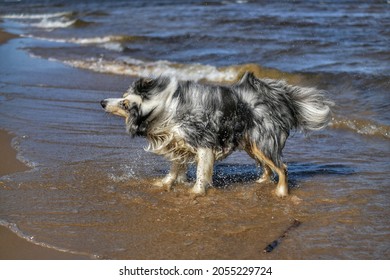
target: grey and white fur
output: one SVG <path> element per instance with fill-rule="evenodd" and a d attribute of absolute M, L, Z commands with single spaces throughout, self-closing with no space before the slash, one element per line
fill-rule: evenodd
<path fill-rule="evenodd" d="M 304 131 L 319 130 L 327 126 L 331 119 L 331 107 L 333 103 L 325 98 L 325 92 L 312 88 L 293 86 L 279 80 L 259 79 L 247 71 L 237 84 L 230 86 L 204 85 L 191 81 L 179 81 L 173 78 L 163 76 L 155 79 L 142 78 L 134 82 L 122 98 L 110 98 L 101 101 L 102 107 L 108 112 L 125 118 L 127 131 L 133 136 L 145 136 L 149 142 L 148 150 L 165 157 L 172 162 L 169 174 L 160 182 L 160 186 L 169 190 L 177 182 L 182 182 L 186 180 L 187 165 L 192 162 L 197 162 L 196 183 L 190 191 L 196 195 L 204 195 L 208 186 L 212 185 L 212 178 L 214 162 L 224 158 L 237 149 L 243 149 L 263 167 L 263 173 L 258 183 L 270 181 L 274 171 L 279 176 L 275 195 L 282 197 L 288 195 L 287 172 L 281 158 L 283 148 L 291 130 L 299 130 Z"/>

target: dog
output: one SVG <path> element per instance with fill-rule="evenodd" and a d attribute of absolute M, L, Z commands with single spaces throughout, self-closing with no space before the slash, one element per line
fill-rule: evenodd
<path fill-rule="evenodd" d="M 245 150 L 263 169 L 262 176 L 256 181 L 261 183 L 270 181 L 274 171 L 278 175 L 278 180 L 275 192 L 278 197 L 288 196 L 287 171 L 286 166 L 282 161 L 282 151 L 291 130 L 300 130 L 304 132 L 323 129 L 328 125 L 331 119 L 331 107 L 334 103 L 326 98 L 326 92 L 313 88 L 293 86 L 279 80 L 259 79 L 250 72 L 246 72 L 238 82 L 230 86 L 200 84 L 192 81 L 180 81 L 171 77 L 161 76 L 157 78 L 141 78 L 133 83 L 122 98 L 109 98 L 101 101 L 101 106 L 108 112 L 125 118 L 127 132 L 133 136 L 146 137 L 149 143 L 147 150 L 166 157 L 171 163 L 170 172 L 160 181 L 160 186 L 170 191 L 175 182 L 185 182 L 188 163 L 197 163 L 196 181 L 190 192 L 196 196 L 205 195 L 207 189 L 212 183 L 213 168 L 215 161 L 223 159 L 237 149 Z"/>

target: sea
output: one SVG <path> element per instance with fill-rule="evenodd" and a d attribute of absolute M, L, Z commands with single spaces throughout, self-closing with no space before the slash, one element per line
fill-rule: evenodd
<path fill-rule="evenodd" d="M 0 29 L 20 36 L 0 46 L 0 127 L 16 135 L 12 145 L 18 152 L 18 158 L 29 166 L 30 170 L 0 177 L 0 223 L 31 242 L 58 250 L 100 259 L 390 259 L 390 1 L 315 0 L 301 1 L 242 0 L 125 1 L 0 0 Z M 306 134 L 292 132 L 284 151 L 284 160 L 288 167 L 290 195 L 283 200 L 272 194 L 276 184 L 259 184 L 254 181 L 263 172 L 245 152 L 239 151 L 215 165 L 213 184 L 206 196 L 193 199 L 187 194 L 196 174 L 196 166 L 189 166 L 189 183 L 176 185 L 170 193 L 154 187 L 154 182 L 169 171 L 169 162 L 144 150 L 146 139 L 127 136 L 122 118 L 107 115 L 100 107 L 99 100 L 109 97 L 119 97 L 136 78 L 165 75 L 212 84 L 233 84 L 247 71 L 252 71 L 260 78 L 282 79 L 294 85 L 315 87 L 327 91 L 327 97 L 335 102 L 332 121 L 326 130 Z M 295 219 L 302 224 L 290 232 L 270 254 L 262 250 L 285 231 Z"/>

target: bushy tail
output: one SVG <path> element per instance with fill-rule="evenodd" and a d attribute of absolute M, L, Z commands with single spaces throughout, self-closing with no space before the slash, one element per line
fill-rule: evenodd
<path fill-rule="evenodd" d="M 334 103 L 325 97 L 325 92 L 314 88 L 294 87 L 293 86 L 293 90 L 289 93 L 296 110 L 297 124 L 297 128 L 305 131 L 314 130 L 319 130 L 324 128 L 328 125 L 331 120 L 332 115 L 331 111 L 331 107 L 334 106 Z"/>

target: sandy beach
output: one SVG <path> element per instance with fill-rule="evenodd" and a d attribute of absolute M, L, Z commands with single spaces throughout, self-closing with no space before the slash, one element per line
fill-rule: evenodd
<path fill-rule="evenodd" d="M 89 259 L 84 256 L 68 253 L 56 251 L 55 249 L 45 248 L 30 242 L 20 237 L 4 226 L 0 226 L 0 260 L 54 260 Z M 11 143 L 13 136 L 4 130 L 0 130 L 0 144 L 2 156 L 0 158 L 0 176 L 29 170 L 29 168 L 16 159 L 16 151 L 11 147 Z"/>
<path fill-rule="evenodd" d="M 0 176 L 1 176 L 17 172 L 28 170 L 28 167 L 16 159 L 16 151 L 11 147 L 11 143 L 13 136 L 7 133 L 6 131 L 0 130 L 0 139 L 1 151 L 2 155 L 0 159 L 0 167 L 1 165 L 0 172 Z"/>
<path fill-rule="evenodd" d="M 0 226 L 0 260 L 54 260 L 87 259 L 86 257 L 74 254 L 57 251 L 58 250 L 43 247 L 28 241 L 18 236 L 9 229 L 3 226 Z M 1 149 L 0 166 L 0 176 L 28 170 L 30 169 L 16 158 L 17 154 L 10 144 L 14 136 L 5 131 L 0 129 L 0 145 Z M 0 44 L 6 43 L 9 39 L 17 38 L 18 36 L 0 30 Z"/>
<path fill-rule="evenodd" d="M 84 5 L 69 0 L 63 7 L 47 2 L 37 6 L 36 1 L 8 3 L 1 12 L 0 28 L 8 32 L 0 32 L 0 226 L 0 259 L 193 259 L 333 259 L 390 259 L 389 223 L 390 182 L 388 178 L 390 130 L 386 44 L 388 18 L 382 3 L 348 5 L 330 1 L 327 7 L 304 2 L 278 4 L 274 1 L 224 1 L 219 5 L 198 5 L 196 1 L 166 5 L 144 1 L 89 1 Z M 245 70 L 255 70 L 259 78 L 292 78 L 289 82 L 321 89 L 336 103 L 333 124 L 328 128 L 305 135 L 299 132 L 292 132 L 283 151 L 288 170 L 289 196 L 282 200 L 274 195 L 275 183 L 255 183 L 263 172 L 244 151 L 237 151 L 224 160 L 215 164 L 213 182 L 206 195 L 192 200 L 188 191 L 196 177 L 196 165 L 189 165 L 188 182 L 176 185 L 169 193 L 153 185 L 169 171 L 169 162 L 164 158 L 144 150 L 148 143 L 145 138 L 128 136 L 123 119 L 105 113 L 100 104 L 101 99 L 120 97 L 139 76 L 165 75 L 211 83 L 231 83 Z M 270 254 L 263 254 L 264 248 L 289 228 L 295 219 L 301 222 Z"/>
<path fill-rule="evenodd" d="M 28 241 L 20 237 L 4 226 L 0 226 L 0 260 L 73 260 L 88 259 L 87 257 L 79 255 L 57 251 L 56 249 L 45 248 Z M 0 130 L 0 145 L 1 149 L 0 166 L 0 176 L 29 170 L 29 168 L 16 159 L 16 151 L 11 146 L 11 141 L 14 136 L 3 130 Z M 11 36 L 7 35 L 9 39 Z"/>

